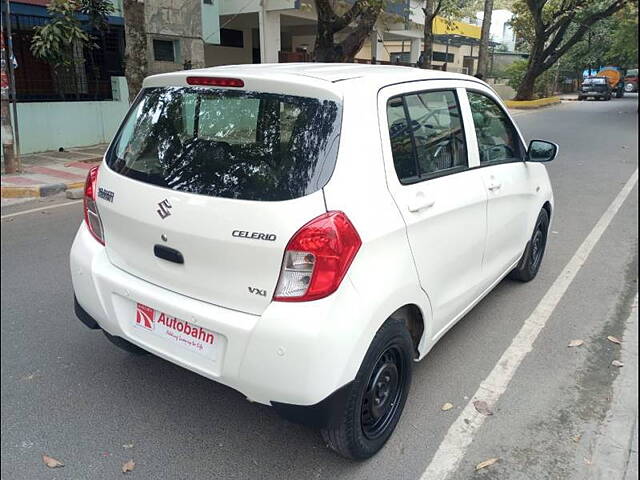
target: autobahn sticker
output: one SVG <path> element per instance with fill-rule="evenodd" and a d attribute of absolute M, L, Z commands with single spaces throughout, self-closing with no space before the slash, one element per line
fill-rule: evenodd
<path fill-rule="evenodd" d="M 211 359 L 215 360 L 215 356 L 217 344 L 214 333 L 185 321 L 158 311 L 143 304 L 138 303 L 136 310 L 135 325 L 158 336 L 174 342 L 181 347 L 206 356 Z"/>

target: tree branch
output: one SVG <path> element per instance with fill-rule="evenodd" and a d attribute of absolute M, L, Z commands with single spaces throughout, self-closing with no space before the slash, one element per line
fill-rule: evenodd
<path fill-rule="evenodd" d="M 605 9 L 592 14 L 582 21 L 575 33 L 559 48 L 554 51 L 548 48 L 545 49 L 545 56 L 546 60 L 543 64 L 544 71 L 549 68 L 574 45 L 582 39 L 584 35 L 592 25 L 601 20 L 608 17 L 621 9 L 627 4 L 629 0 L 616 0 Z M 553 42 L 558 38 L 556 45 L 560 43 L 562 39 L 561 35 L 557 35 Z"/>

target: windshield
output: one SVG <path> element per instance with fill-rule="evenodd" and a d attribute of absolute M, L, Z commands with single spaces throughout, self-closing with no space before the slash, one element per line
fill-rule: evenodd
<path fill-rule="evenodd" d="M 341 114 L 339 104 L 332 100 L 266 93 L 214 89 L 203 87 L 164 87 L 145 89 L 129 112 L 107 155 L 107 164 L 114 171 L 137 180 L 180 191 L 219 197 L 267 201 L 286 200 L 310 194 L 324 187 L 332 172 L 336 160 Z"/>

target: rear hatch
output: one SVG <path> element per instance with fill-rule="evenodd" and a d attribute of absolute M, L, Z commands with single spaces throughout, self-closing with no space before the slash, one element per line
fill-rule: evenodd
<path fill-rule="evenodd" d="M 584 80 L 582 87 L 582 91 L 587 92 L 589 91 L 594 92 L 607 92 L 608 88 L 608 84 L 606 78 L 589 78 Z"/>
<path fill-rule="evenodd" d="M 272 83 L 269 92 L 246 88 L 236 89 L 199 86 L 159 86 L 144 89 L 129 113 L 112 144 L 98 175 L 98 206 L 104 229 L 107 254 L 114 265 L 146 281 L 181 294 L 221 306 L 254 314 L 261 314 L 271 300 L 279 276 L 284 250 L 288 241 L 303 224 L 326 211 L 322 190 L 331 175 L 336 159 L 341 117 L 340 100 L 330 93 L 315 90 L 308 96 L 287 94 L 287 84 L 274 88 Z"/>

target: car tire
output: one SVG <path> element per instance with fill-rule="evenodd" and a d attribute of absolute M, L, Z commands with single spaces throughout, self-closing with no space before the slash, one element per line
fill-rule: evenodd
<path fill-rule="evenodd" d="M 626 92 L 630 93 L 634 92 L 634 85 L 631 83 L 627 83 L 624 88 Z"/>
<path fill-rule="evenodd" d="M 403 410 L 411 383 L 411 369 L 415 351 L 411 336 L 402 319 L 390 318 L 380 328 L 373 339 L 347 396 L 343 411 L 331 425 L 321 430 L 322 437 L 329 447 L 344 457 L 357 460 L 363 460 L 372 456 L 382 448 L 395 429 Z"/>
<path fill-rule="evenodd" d="M 525 251 L 517 267 L 509 273 L 509 278 L 522 282 L 529 282 L 535 278 L 540 268 L 546 247 L 549 225 L 549 216 L 546 210 L 542 209 L 536 222 L 533 234 L 525 249 Z"/>
<path fill-rule="evenodd" d="M 103 330 L 106 337 L 110 342 L 126 352 L 137 355 L 149 355 L 149 352 L 120 337 L 114 336 Z"/>
<path fill-rule="evenodd" d="M 577 100 L 580 101 L 584 101 L 585 97 L 581 96 L 578 96 Z"/>

